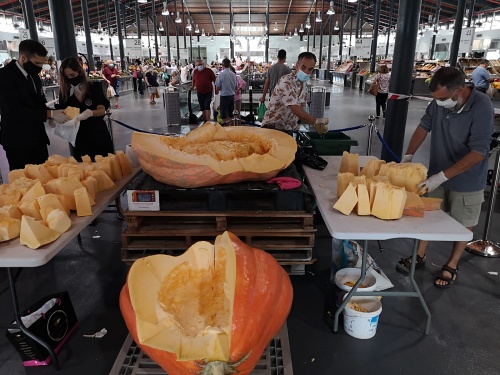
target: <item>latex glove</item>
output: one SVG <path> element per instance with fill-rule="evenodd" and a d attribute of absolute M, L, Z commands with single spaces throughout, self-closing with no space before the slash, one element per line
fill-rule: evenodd
<path fill-rule="evenodd" d="M 443 171 L 433 175 L 424 181 L 417 185 L 418 189 L 420 187 L 419 194 L 429 193 L 433 191 L 443 183 L 447 181 L 449 179 L 445 176 Z"/>
<path fill-rule="evenodd" d="M 325 117 L 321 118 L 317 118 L 314 126 L 315 126 L 316 131 L 321 134 L 327 133 L 328 131 L 328 127 L 329 119 Z"/>
<path fill-rule="evenodd" d="M 71 120 L 71 118 L 66 115 L 63 111 L 64 110 L 53 110 L 52 113 L 52 119 L 58 124 L 63 124 Z"/>
<path fill-rule="evenodd" d="M 76 117 L 77 121 L 82 121 L 86 120 L 91 117 L 93 117 L 93 113 L 92 110 L 88 109 L 81 113 Z"/>
<path fill-rule="evenodd" d="M 410 163 L 412 161 L 413 155 L 411 154 L 408 154 L 404 155 L 400 162 L 401 163 Z"/>

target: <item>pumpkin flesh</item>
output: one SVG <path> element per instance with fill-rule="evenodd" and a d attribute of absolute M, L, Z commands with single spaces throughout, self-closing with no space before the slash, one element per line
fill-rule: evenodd
<path fill-rule="evenodd" d="M 229 374 L 234 373 L 249 374 L 258 362 L 269 341 L 280 329 L 290 310 L 293 292 L 288 275 L 271 256 L 263 251 L 249 247 L 232 234 L 226 232 L 215 240 L 215 246 L 205 242 L 195 244 L 181 256 L 156 255 L 138 260 L 133 265 L 120 297 L 120 305 L 123 316 L 131 334 L 142 349 L 168 373 L 177 374 Z"/>

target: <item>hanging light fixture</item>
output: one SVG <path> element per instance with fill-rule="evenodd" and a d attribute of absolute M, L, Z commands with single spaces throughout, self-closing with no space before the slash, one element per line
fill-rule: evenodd
<path fill-rule="evenodd" d="M 165 0 L 163 3 L 163 8 L 161 14 L 164 15 L 168 15 L 169 13 L 167 5 L 167 3 Z"/>
<path fill-rule="evenodd" d="M 201 36 L 204 37 L 206 36 L 204 29 L 202 29 L 202 33 Z"/>
<path fill-rule="evenodd" d="M 358 2 L 358 0 L 347 0 L 348 3 L 353 3 Z"/>
<path fill-rule="evenodd" d="M 164 29 L 161 21 L 160 24 L 158 31 L 159 29 L 160 32 L 164 31 Z"/>
<path fill-rule="evenodd" d="M 275 22 L 275 25 L 273 29 L 274 31 L 278 31 L 279 30 L 278 27 L 277 22 Z"/>
<path fill-rule="evenodd" d="M 304 32 L 304 28 L 302 23 L 299 30 L 299 33 L 303 33 Z"/>
<path fill-rule="evenodd" d="M 39 25 L 39 29 L 37 29 L 41 32 L 47 31 L 46 30 L 44 27 L 42 22 L 40 20 Z"/>
<path fill-rule="evenodd" d="M 138 3 L 147 3 L 147 0 L 138 0 Z"/>
<path fill-rule="evenodd" d="M 288 35 L 285 35 L 285 41 L 288 41 Z"/>
<path fill-rule="evenodd" d="M 330 3 L 330 7 L 326 14 L 329 15 L 334 15 L 335 13 L 334 7 L 334 3 L 332 0 Z"/>
<path fill-rule="evenodd" d="M 298 36 L 297 28 L 295 28 L 294 33 L 293 35 L 296 36 Z"/>
<path fill-rule="evenodd" d="M 319 10 L 317 13 L 316 22 L 322 22 L 322 18 Z"/>
<path fill-rule="evenodd" d="M 334 30 L 339 30 L 339 28 L 338 21 L 336 21 L 334 28 Z"/>
<path fill-rule="evenodd" d="M 182 21 L 180 17 L 179 12 L 177 12 L 177 16 L 175 20 L 175 23 L 182 23 Z"/>
<path fill-rule="evenodd" d="M 307 35 L 304 35 L 303 40 L 304 41 L 308 41 L 308 39 Z"/>
<path fill-rule="evenodd" d="M 309 20 L 306 20 L 305 27 L 308 29 L 312 28 L 311 27 Z"/>
<path fill-rule="evenodd" d="M 214 40 L 213 34 L 210 38 L 210 41 L 213 42 Z"/>
<path fill-rule="evenodd" d="M 103 32 L 101 21 L 98 21 L 98 24 L 97 33 L 100 34 Z"/>
<path fill-rule="evenodd" d="M 198 24 L 196 24 L 195 27 L 195 33 L 200 33 L 200 31 L 198 27 Z"/>
<path fill-rule="evenodd" d="M 290 30 L 289 35 L 289 39 L 292 39 L 293 35 L 292 37 L 292 33 Z"/>
<path fill-rule="evenodd" d="M 225 28 L 223 22 L 221 22 L 220 30 L 221 32 L 225 30 Z"/>
<path fill-rule="evenodd" d="M 185 27 L 189 30 L 193 29 L 192 28 L 190 20 L 188 18 L 187 26 Z"/>

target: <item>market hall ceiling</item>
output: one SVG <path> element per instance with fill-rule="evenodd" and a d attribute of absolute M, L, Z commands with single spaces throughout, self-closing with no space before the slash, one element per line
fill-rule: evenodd
<path fill-rule="evenodd" d="M 175 25 L 179 26 L 179 34 L 183 35 L 188 19 L 192 25 L 192 32 L 195 36 L 195 26 L 211 35 L 230 35 L 230 13 L 233 17 L 233 23 L 236 27 L 249 26 L 265 26 L 267 13 L 269 13 L 269 35 L 287 35 L 303 27 L 306 32 L 305 24 L 308 19 L 311 25 L 310 34 L 318 33 L 322 27 L 325 35 L 329 33 L 329 19 L 334 24 L 341 25 L 341 12 L 342 0 L 333 1 L 335 13 L 331 18 L 326 13 L 330 8 L 332 1 L 310 0 L 170 0 L 166 2 L 170 14 L 169 35 L 175 35 Z M 107 29 L 105 10 L 105 0 L 87 0 L 88 4 L 91 28 L 97 32 L 99 21 L 103 30 Z M 126 35 L 131 36 L 136 33 L 135 0 L 121 0 L 122 23 L 126 28 Z M 486 16 L 492 17 L 495 11 L 500 11 L 500 0 L 474 0 L 473 21 Z M 441 0 L 440 23 L 454 23 L 458 0 Z M 152 27 L 153 0 L 147 0 L 147 3 L 139 3 L 142 35 L 147 35 L 147 26 Z M 360 0 L 359 2 L 363 10 L 363 31 L 371 31 L 373 26 L 374 0 Z M 50 23 L 50 14 L 47 0 L 32 0 L 35 16 L 38 22 Z M 22 20 L 22 8 L 20 0 L 0 0 L 0 12 L 17 16 Z M 430 15 L 435 16 L 437 0 L 424 0 L 422 4 L 420 20 L 423 25 L 428 23 Z M 351 3 L 345 0 L 345 32 L 350 30 L 350 17 L 353 17 L 353 27 L 355 27 L 358 2 Z M 391 0 L 381 0 L 380 32 L 389 25 Z M 72 0 L 74 22 L 76 27 L 83 28 L 81 0 Z M 158 28 L 166 25 L 166 16 L 162 15 L 164 1 L 155 0 L 155 8 Z M 116 33 L 115 1 L 109 0 L 111 29 Z M 392 25 L 397 21 L 399 1 L 393 0 Z M 183 23 L 174 23 L 178 11 Z M 319 10 L 321 14 L 323 22 L 315 22 Z M 472 1 L 467 0 L 467 9 Z M 222 23 L 225 30 L 220 31 Z M 165 31 L 159 32 L 165 36 Z"/>

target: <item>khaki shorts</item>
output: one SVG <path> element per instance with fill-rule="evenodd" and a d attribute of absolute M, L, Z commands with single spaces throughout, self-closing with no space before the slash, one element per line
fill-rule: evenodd
<path fill-rule="evenodd" d="M 478 222 L 481 211 L 481 207 L 484 200 L 484 190 L 472 192 L 459 192 L 450 190 L 441 186 L 426 196 L 443 199 L 441 209 L 449 214 L 454 219 L 466 227 L 474 227 Z"/>

